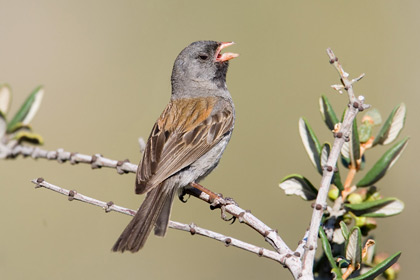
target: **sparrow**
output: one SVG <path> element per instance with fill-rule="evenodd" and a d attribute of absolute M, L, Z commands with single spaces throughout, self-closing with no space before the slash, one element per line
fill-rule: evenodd
<path fill-rule="evenodd" d="M 165 236 L 169 221 L 173 201 L 176 194 L 180 189 L 199 182 L 204 178 L 217 166 L 224 151 L 231 137 L 235 120 L 235 112 L 234 105 L 226 84 L 226 76 L 230 59 L 237 57 L 235 53 L 220 53 L 223 49 L 235 43 L 231 42 L 198 41 L 192 43 L 180 52 L 174 63 L 171 79 L 172 92 L 170 101 L 154 125 L 147 142 L 142 159 L 137 169 L 135 187 L 135 194 L 146 194 L 145 199 L 135 215 L 113 246 L 112 250 L 122 252 L 126 251 L 137 252 L 143 247 L 152 229 L 157 236 Z"/>

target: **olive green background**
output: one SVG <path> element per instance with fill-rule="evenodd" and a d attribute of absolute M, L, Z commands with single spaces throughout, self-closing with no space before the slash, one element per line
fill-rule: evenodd
<path fill-rule="evenodd" d="M 347 102 L 346 96 L 335 93 L 329 85 L 339 83 L 337 72 L 329 65 L 324 49 L 331 46 L 352 78 L 365 71 L 366 77 L 355 86 L 356 93 L 364 95 L 367 102 L 380 110 L 385 119 L 395 105 L 405 101 L 408 109 L 406 126 L 402 133 L 412 138 L 400 160 L 377 185 L 384 196 L 394 196 L 404 200 L 406 208 L 400 216 L 378 220 L 377 250 L 391 253 L 402 250 L 400 279 L 413 279 L 418 273 L 413 264 L 418 263 L 419 197 L 418 177 L 419 99 L 420 1 L 74 1 L 0 1 L 0 80 L 7 82 L 14 88 L 12 114 L 33 88 L 40 84 L 45 85 L 45 95 L 41 108 L 32 124 L 35 131 L 45 138 L 45 149 L 54 150 L 58 148 L 89 154 L 100 153 L 109 158 L 138 162 L 140 158 L 137 137 L 147 137 L 154 122 L 169 100 L 172 63 L 179 52 L 191 42 L 206 39 L 237 42 L 229 51 L 240 53 L 240 57 L 231 61 L 228 77 L 228 85 L 237 109 L 235 132 L 219 166 L 203 183 L 208 188 L 234 198 L 242 208 L 249 209 L 271 227 L 276 228 L 287 243 L 294 249 L 309 223 L 311 212 L 310 204 L 296 197 L 286 197 L 278 185 L 280 179 L 291 173 L 302 173 L 318 185 L 320 178 L 310 163 L 299 138 L 297 124 L 299 116 L 307 117 L 321 141 L 333 141 L 320 117 L 317 98 L 325 93 L 340 115 Z M 117 213 L 104 214 L 101 209 L 78 202 L 69 203 L 65 197 L 44 189 L 35 190 L 30 180 L 41 176 L 51 183 L 106 201 L 136 209 L 144 198 L 134 195 L 134 174 L 119 175 L 112 169 L 93 170 L 88 166 L 20 158 L 0 162 L 0 279 L 291 279 L 289 272 L 277 263 L 203 237 L 172 230 L 162 239 L 151 236 L 145 248 L 139 253 L 114 254 L 109 250 L 131 218 Z M 207 204 L 192 198 L 185 204 L 174 201 L 172 220 L 198 225 L 261 246 L 269 247 L 259 235 L 245 225 L 222 222 L 219 211 L 210 211 Z M 371 166 L 388 147 L 379 147 L 367 153 L 367 167 Z"/>

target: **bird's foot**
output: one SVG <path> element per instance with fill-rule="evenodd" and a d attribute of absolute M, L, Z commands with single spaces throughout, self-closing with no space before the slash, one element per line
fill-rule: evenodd
<path fill-rule="evenodd" d="M 181 202 L 186 203 L 190 197 L 191 195 L 187 192 L 185 188 L 182 188 L 180 192 L 178 193 L 178 197 Z M 188 196 L 186 199 L 185 197 L 188 195 Z"/>
<path fill-rule="evenodd" d="M 230 205 L 238 205 L 233 199 L 228 197 L 224 198 L 222 194 L 219 193 L 217 194 L 207 189 L 198 183 L 193 182 L 189 184 L 192 188 L 187 189 L 185 193 L 192 194 L 195 196 L 210 202 L 210 209 L 213 210 L 219 208 L 221 209 L 221 218 L 226 221 L 232 221 L 232 225 L 235 222 L 236 218 L 235 216 L 228 218 L 226 207 Z"/>

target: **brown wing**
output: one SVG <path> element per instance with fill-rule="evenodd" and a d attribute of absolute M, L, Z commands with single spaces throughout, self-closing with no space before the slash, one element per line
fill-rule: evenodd
<path fill-rule="evenodd" d="M 136 190 L 137 195 L 147 192 L 159 184 L 167 178 L 191 164 L 207 152 L 216 144 L 220 141 L 223 135 L 233 128 L 233 109 L 228 102 L 212 97 L 207 98 L 195 98 L 187 100 L 177 100 L 173 101 L 168 105 L 155 124 L 149 137 L 143 157 L 137 171 Z M 220 106 L 219 102 L 224 102 L 230 106 Z M 225 108 L 220 110 L 213 110 L 216 108 Z"/>

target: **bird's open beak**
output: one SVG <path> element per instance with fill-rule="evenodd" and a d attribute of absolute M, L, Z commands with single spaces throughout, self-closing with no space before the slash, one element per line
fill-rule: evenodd
<path fill-rule="evenodd" d="M 229 53 L 231 52 L 221 54 L 221 50 L 225 48 L 234 44 L 236 44 L 233 42 L 221 42 L 219 46 L 217 50 L 216 49 L 215 61 L 220 62 L 228 61 L 229 60 L 239 56 L 239 54 L 233 53 Z"/>

